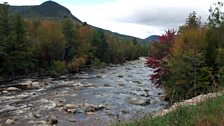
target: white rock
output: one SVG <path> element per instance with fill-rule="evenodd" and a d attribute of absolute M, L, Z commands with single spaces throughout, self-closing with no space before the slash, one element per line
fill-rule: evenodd
<path fill-rule="evenodd" d="M 18 91 L 19 89 L 15 87 L 10 87 L 6 89 L 8 90 L 6 91 Z"/>
<path fill-rule="evenodd" d="M 23 86 L 25 86 L 30 87 L 32 83 L 33 82 L 29 80 L 20 84 Z"/>
<path fill-rule="evenodd" d="M 15 123 L 15 120 L 11 119 L 7 119 L 5 122 L 6 125 L 10 125 Z"/>
<path fill-rule="evenodd" d="M 95 115 L 97 113 L 93 112 L 86 112 L 87 115 Z"/>
<path fill-rule="evenodd" d="M 130 104 L 139 105 L 144 105 L 142 106 L 150 104 L 150 100 L 149 99 L 145 99 L 138 97 L 130 97 L 129 96 L 128 101 Z"/>
<path fill-rule="evenodd" d="M 39 86 L 41 84 L 37 82 L 32 82 L 32 84 L 30 85 L 35 86 Z"/>
<path fill-rule="evenodd" d="M 2 91 L 3 94 L 7 94 L 10 93 L 6 90 Z"/>
<path fill-rule="evenodd" d="M 77 107 L 73 104 L 67 104 L 63 107 L 66 109 L 73 109 Z"/>

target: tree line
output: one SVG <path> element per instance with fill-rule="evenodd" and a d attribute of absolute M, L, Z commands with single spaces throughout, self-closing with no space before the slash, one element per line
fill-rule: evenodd
<path fill-rule="evenodd" d="M 150 54 L 147 59 L 146 65 L 150 67 L 154 68 L 154 72 L 150 78 L 155 85 L 162 86 L 165 90 L 166 98 L 172 102 L 180 101 L 184 99 L 187 99 L 200 94 L 206 93 L 223 89 L 224 85 L 224 14 L 222 11 L 223 3 L 219 2 L 209 9 L 210 14 L 208 18 L 208 22 L 206 24 L 202 24 L 200 19 L 195 12 L 191 13 L 187 19 L 185 25 L 180 27 L 177 33 L 172 30 L 168 30 L 164 35 L 160 37 L 160 41 L 152 44 L 150 50 Z"/>
<path fill-rule="evenodd" d="M 0 5 L 0 78 L 4 78 L 21 75 L 35 74 L 42 75 L 52 75 L 56 76 L 65 73 L 70 73 L 77 72 L 86 67 L 100 67 L 111 63 L 115 64 L 124 62 L 128 60 L 133 60 L 141 56 L 147 55 L 147 47 L 139 44 L 136 39 L 122 39 L 110 33 L 108 33 L 101 29 L 97 29 L 89 26 L 87 23 L 79 24 L 74 23 L 71 18 L 65 17 L 60 20 L 53 19 L 49 20 L 34 18 L 36 19 L 24 19 L 19 15 L 10 13 L 9 5 L 6 3 Z"/>

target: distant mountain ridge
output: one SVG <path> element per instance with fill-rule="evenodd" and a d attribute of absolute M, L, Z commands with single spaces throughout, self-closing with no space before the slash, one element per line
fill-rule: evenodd
<path fill-rule="evenodd" d="M 28 6 L 10 6 L 10 8 L 11 12 L 20 14 L 25 17 L 28 18 L 32 17 L 49 18 L 62 18 L 66 16 L 67 17 L 71 17 L 75 21 L 81 23 L 81 21 L 79 19 L 72 15 L 72 14 L 69 9 L 68 9 L 61 5 L 53 1 L 46 1 L 40 5 Z"/>
<path fill-rule="evenodd" d="M 158 35 L 152 35 L 148 37 L 144 39 L 143 39 L 141 43 L 145 44 L 149 44 L 153 42 L 159 42 L 161 40 L 159 38 L 161 37 Z"/>
<path fill-rule="evenodd" d="M 63 6 L 53 1 L 46 1 L 40 5 L 26 6 L 10 6 L 10 11 L 14 13 L 17 13 L 26 18 L 31 18 L 36 17 L 44 19 L 49 19 L 49 18 L 58 19 L 62 19 L 65 17 L 69 17 L 71 18 L 76 22 L 74 23 L 83 24 L 83 22 L 73 15 L 72 14 L 70 10 Z M 89 25 L 93 28 L 96 29 L 101 29 L 106 33 L 110 33 L 122 39 L 126 39 L 131 40 L 135 39 L 140 43 L 144 42 L 142 41 L 144 40 L 136 37 L 125 35 L 109 31 L 110 30 L 107 30 L 93 26 Z"/>

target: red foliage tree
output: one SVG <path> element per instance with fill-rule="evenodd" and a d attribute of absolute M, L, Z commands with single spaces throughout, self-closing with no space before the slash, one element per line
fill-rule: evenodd
<path fill-rule="evenodd" d="M 161 85 L 161 81 L 163 76 L 168 72 L 166 68 L 165 68 L 163 64 L 165 63 L 164 59 L 170 54 L 170 50 L 173 43 L 174 43 L 175 35 L 176 32 L 173 30 L 167 30 L 163 35 L 159 37 L 159 41 L 158 42 L 156 41 L 152 43 L 152 50 L 150 50 L 150 53 L 146 59 L 146 66 L 147 66 L 154 69 L 153 74 L 150 75 L 150 79 L 152 82 L 153 83 L 159 86 Z"/>

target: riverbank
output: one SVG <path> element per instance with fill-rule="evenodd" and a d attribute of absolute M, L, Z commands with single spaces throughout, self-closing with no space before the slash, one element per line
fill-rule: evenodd
<path fill-rule="evenodd" d="M 191 99 L 183 101 L 183 102 L 176 103 L 169 108 L 153 114 L 149 116 L 142 119 L 133 121 L 127 123 L 117 124 L 120 126 L 172 126 L 199 126 L 220 126 L 224 125 L 224 91 L 220 91 L 222 92 L 213 93 L 209 93 L 204 95 L 200 95 Z"/>

